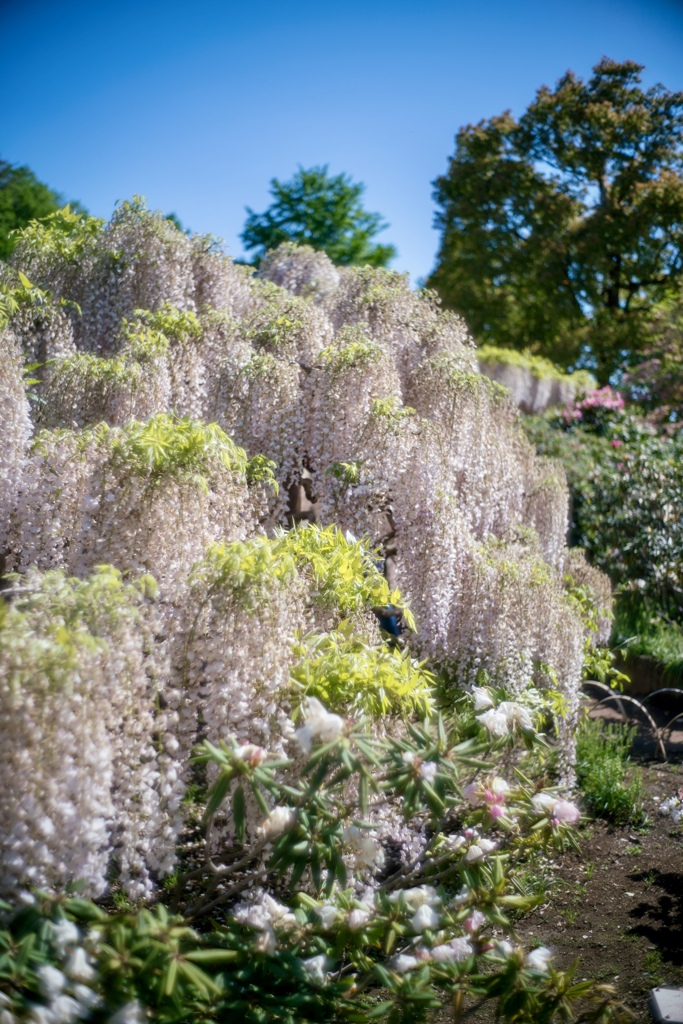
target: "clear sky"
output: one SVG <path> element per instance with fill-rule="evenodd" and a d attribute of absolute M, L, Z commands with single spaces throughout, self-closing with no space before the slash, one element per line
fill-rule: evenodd
<path fill-rule="evenodd" d="M 332 173 L 343 171 L 367 185 L 365 207 L 381 213 L 390 225 L 380 238 L 398 246 L 394 268 L 409 271 L 413 280 L 430 272 L 437 247 L 431 181 L 445 170 L 458 127 L 508 109 L 519 116 L 542 84 L 552 85 L 568 67 L 584 77 L 603 55 L 645 63 L 645 82 L 683 90 L 683 0 L 458 0 L 317 2 L 130 0 L 0 0 L 0 156 L 13 163 L 28 164 L 41 179 L 99 216 L 109 217 L 117 199 L 143 193 L 152 207 L 175 212 L 192 230 L 222 235 L 236 256 L 247 204 L 260 213 L 269 204 L 268 180 L 289 178 L 298 167 L 328 163 Z"/>

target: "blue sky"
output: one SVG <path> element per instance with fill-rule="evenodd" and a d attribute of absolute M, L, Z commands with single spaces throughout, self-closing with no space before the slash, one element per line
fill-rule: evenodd
<path fill-rule="evenodd" d="M 645 82 L 683 90 L 683 3 L 672 0 L 515 0 L 394 2 L 276 3 L 266 0 L 173 2 L 0 0 L 0 155 L 13 163 L 28 164 L 42 180 L 106 218 L 117 200 L 141 192 L 153 207 L 175 212 L 192 230 L 220 234 L 236 256 L 247 204 L 260 213 L 267 205 L 270 178 L 288 179 L 297 168 L 327 163 L 334 174 L 343 170 L 367 185 L 365 207 L 381 213 L 391 226 L 380 237 L 397 245 L 396 269 L 410 271 L 413 280 L 430 272 L 438 244 L 430 182 L 445 170 L 458 127 L 509 109 L 520 115 L 542 83 L 552 85 L 568 67 L 584 77 L 603 55 L 645 63 Z"/>

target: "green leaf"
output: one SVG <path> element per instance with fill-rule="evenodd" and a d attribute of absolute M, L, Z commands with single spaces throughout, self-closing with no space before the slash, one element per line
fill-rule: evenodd
<path fill-rule="evenodd" d="M 226 796 L 234 774 L 231 768 L 223 771 L 215 782 L 210 791 L 206 809 L 204 815 L 204 820 L 208 819 L 216 812 L 223 802 Z"/>
<path fill-rule="evenodd" d="M 232 801 L 232 806 L 236 838 L 240 844 L 244 844 L 246 826 L 245 797 L 243 786 L 239 784 L 233 792 Z"/>

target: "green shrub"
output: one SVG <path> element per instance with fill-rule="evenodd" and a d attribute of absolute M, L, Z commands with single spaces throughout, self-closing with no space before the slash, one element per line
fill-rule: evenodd
<path fill-rule="evenodd" d="M 577 739 L 577 777 L 589 810 L 595 816 L 604 818 L 616 824 L 637 823 L 642 822 L 644 815 L 641 798 L 642 777 L 637 769 L 628 770 L 630 752 L 636 728 L 604 723 L 599 720 L 586 719 L 579 728 Z"/>

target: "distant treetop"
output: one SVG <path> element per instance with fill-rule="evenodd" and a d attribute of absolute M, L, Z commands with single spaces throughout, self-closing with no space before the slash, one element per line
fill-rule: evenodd
<path fill-rule="evenodd" d="M 275 178 L 271 180 L 270 191 L 273 201 L 265 213 L 257 214 L 247 207 L 248 216 L 241 237 L 246 251 L 253 251 L 253 264 L 258 265 L 268 251 L 285 242 L 292 242 L 325 251 L 333 262 L 339 265 L 368 265 L 384 268 L 396 255 L 395 246 L 373 243 L 372 239 L 388 226 L 379 214 L 366 212 L 360 202 L 366 186 L 355 182 L 346 174 L 328 176 L 328 165 L 307 169 L 300 168 L 291 179 L 284 183 Z"/>
<path fill-rule="evenodd" d="M 616 369 L 640 362 L 652 309 L 683 277 L 683 93 L 672 93 L 659 84 L 645 91 L 641 86 L 641 64 L 602 59 L 586 83 L 569 70 L 552 90 L 544 85 L 518 122 L 508 113 L 460 129 L 446 175 L 436 179 L 437 224 L 442 230 L 441 248 L 428 284 L 439 292 L 446 306 L 463 314 L 479 340 L 534 351 L 566 366 L 586 364 L 605 382 Z"/>

